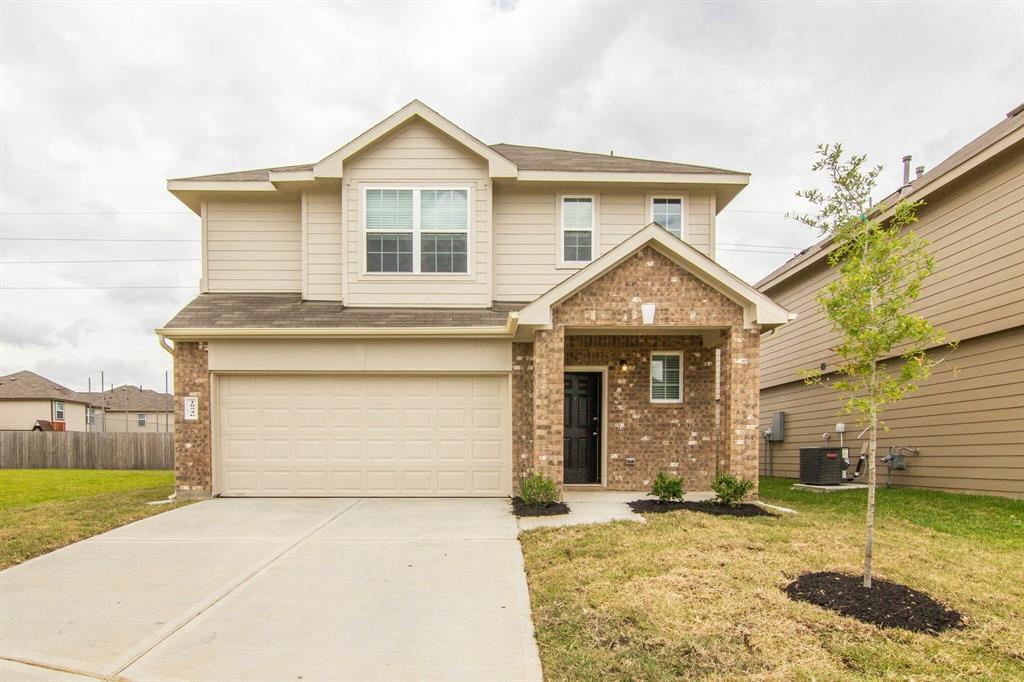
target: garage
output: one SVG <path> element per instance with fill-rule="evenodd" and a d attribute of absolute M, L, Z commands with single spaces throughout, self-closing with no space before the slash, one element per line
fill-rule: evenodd
<path fill-rule="evenodd" d="M 215 374 L 215 490 L 225 496 L 503 496 L 511 493 L 511 439 L 509 382 L 508 375 L 416 374 Z"/>

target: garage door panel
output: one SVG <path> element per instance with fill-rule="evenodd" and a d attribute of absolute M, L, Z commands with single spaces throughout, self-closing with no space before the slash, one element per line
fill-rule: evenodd
<path fill-rule="evenodd" d="M 224 496 L 350 495 L 411 496 L 456 495 L 498 496 L 510 493 L 511 479 L 508 380 L 506 376 L 420 375 L 278 375 L 244 376 L 218 376 L 218 488 Z"/>

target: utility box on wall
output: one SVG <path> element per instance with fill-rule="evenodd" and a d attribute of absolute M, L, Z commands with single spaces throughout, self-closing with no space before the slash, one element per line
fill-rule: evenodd
<path fill-rule="evenodd" d="M 770 436 L 767 439 L 772 442 L 782 442 L 784 439 L 785 413 L 781 411 L 777 411 L 772 416 Z"/>

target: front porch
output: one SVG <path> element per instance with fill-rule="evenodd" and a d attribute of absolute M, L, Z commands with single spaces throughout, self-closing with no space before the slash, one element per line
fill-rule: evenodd
<path fill-rule="evenodd" d="M 659 472 L 682 475 L 687 491 L 708 491 L 717 473 L 726 472 L 757 482 L 758 469 L 758 360 L 760 329 L 744 306 L 669 258 L 660 250 L 648 244 L 603 274 L 550 305 L 550 324 L 534 328 L 531 339 L 513 344 L 513 457 L 517 482 L 533 472 L 541 473 L 567 489 L 647 491 Z"/>

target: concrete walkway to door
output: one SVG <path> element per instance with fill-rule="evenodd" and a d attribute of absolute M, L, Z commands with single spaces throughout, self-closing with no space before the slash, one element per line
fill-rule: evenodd
<path fill-rule="evenodd" d="M 529 600 L 515 522 L 504 499 L 219 499 L 199 503 L 125 526 L 0 572 L 0 680 L 69 680 L 104 679 L 149 680 L 540 680 L 541 668 L 530 621 Z"/>

